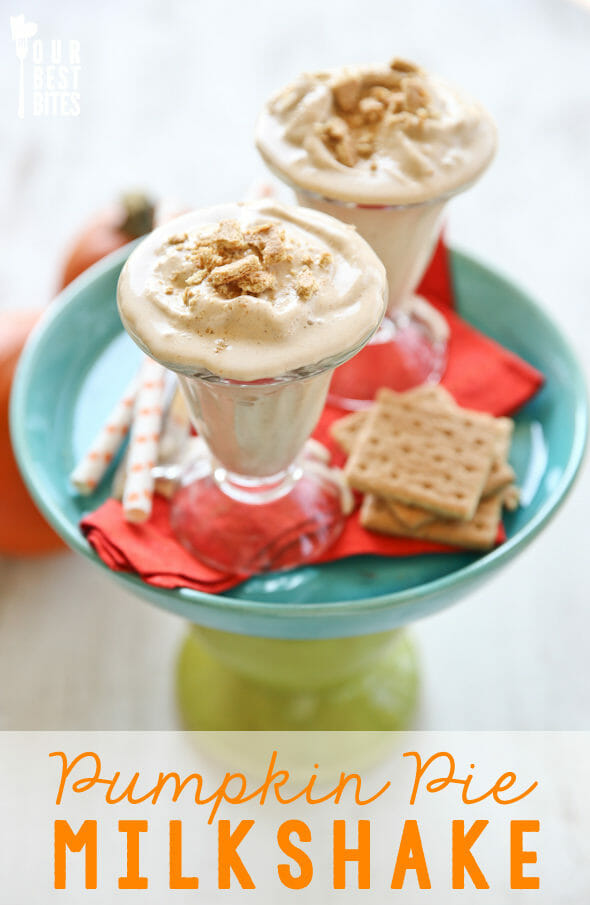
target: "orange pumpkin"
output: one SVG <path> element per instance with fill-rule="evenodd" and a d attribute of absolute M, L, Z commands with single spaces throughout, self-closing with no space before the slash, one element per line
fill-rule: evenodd
<path fill-rule="evenodd" d="M 34 555 L 64 548 L 64 544 L 48 525 L 31 499 L 20 475 L 12 449 L 9 431 L 9 401 L 13 375 L 20 353 L 28 335 L 41 312 L 37 311 L 0 312 L 0 553 L 12 555 Z M 79 235 L 68 254 L 60 281 L 60 288 L 64 287 L 90 266 L 105 256 L 133 239 L 150 231 L 153 226 L 154 204 L 141 193 L 127 193 L 120 203 L 98 213 Z"/>
<path fill-rule="evenodd" d="M 12 449 L 9 431 L 9 401 L 13 375 L 22 348 L 31 329 L 40 315 L 40 311 L 1 311 L 0 316 L 0 553 L 16 555 L 33 555 L 65 548 L 64 544 L 48 525 L 31 499 L 20 475 Z"/>
<path fill-rule="evenodd" d="M 133 239 L 145 234 L 153 229 L 154 215 L 154 203 L 141 193 L 127 193 L 122 198 L 120 203 L 105 209 L 97 214 L 78 235 L 67 256 L 60 281 L 60 289 L 67 285 L 90 266 Z"/>

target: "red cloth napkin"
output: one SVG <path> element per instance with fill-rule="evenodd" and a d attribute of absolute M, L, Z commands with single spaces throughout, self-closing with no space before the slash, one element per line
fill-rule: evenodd
<path fill-rule="evenodd" d="M 441 240 L 418 291 L 436 306 L 448 321 L 451 332 L 448 367 L 442 382 L 461 405 L 498 415 L 511 413 L 534 395 L 543 382 L 542 375 L 527 363 L 465 323 L 453 310 L 453 290 L 447 250 Z M 121 503 L 111 499 L 81 521 L 82 530 L 100 558 L 113 570 L 135 572 L 152 585 L 164 588 L 186 587 L 216 593 L 232 587 L 244 579 L 240 576 L 218 573 L 196 560 L 176 541 L 169 524 L 169 503 L 161 497 L 155 497 L 152 517 L 146 524 L 134 525 L 123 520 Z M 361 527 L 357 512 L 350 517 L 340 538 L 321 560 L 329 561 L 360 554 L 374 554 L 386 556 L 403 556 L 431 552 L 443 552 L 452 549 L 439 544 L 409 539 L 392 538 L 367 531 Z M 330 424 L 345 413 L 329 404 L 325 409 L 314 436 L 332 450 L 335 463 L 341 464 L 344 457 L 331 441 L 328 431 Z M 505 538 L 502 530 L 498 538 L 499 543 Z"/>

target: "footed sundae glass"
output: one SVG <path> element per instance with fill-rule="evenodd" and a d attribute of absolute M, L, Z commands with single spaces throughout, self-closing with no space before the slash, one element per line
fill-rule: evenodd
<path fill-rule="evenodd" d="M 422 384 L 439 382 L 446 368 L 447 356 L 448 326 L 443 316 L 425 299 L 415 293 L 432 257 L 440 232 L 445 206 L 450 195 L 408 205 L 368 205 L 329 199 L 308 190 L 296 188 L 296 196 L 300 204 L 329 214 L 355 226 L 359 233 L 368 241 L 385 265 L 389 289 L 387 313 L 379 329 L 361 355 L 335 373 L 330 390 L 334 400 L 343 407 L 353 410 L 368 407 L 381 385 L 403 391 Z"/>
<path fill-rule="evenodd" d="M 279 378 L 253 382 L 231 381 L 206 372 L 177 375 L 194 426 L 207 445 L 210 459 L 196 462 L 187 469 L 172 502 L 171 525 L 179 541 L 202 561 L 218 570 L 246 574 L 287 568 L 317 558 L 336 541 L 344 525 L 342 486 L 330 470 L 302 451 L 321 414 L 335 367 L 358 350 L 353 348 L 345 354 Z"/>
<path fill-rule="evenodd" d="M 261 110 L 256 127 L 256 145 L 269 169 L 293 190 L 300 204 L 323 212 L 354 226 L 380 257 L 385 267 L 389 285 L 388 311 L 381 328 L 363 353 L 335 373 L 330 390 L 335 402 L 347 409 L 368 407 L 381 385 L 400 391 L 425 383 L 439 381 L 446 367 L 448 330 L 444 316 L 415 292 L 431 258 L 440 230 L 446 200 L 473 184 L 489 164 L 495 151 L 496 132 L 493 120 L 480 104 L 415 64 L 396 57 L 390 64 L 363 64 L 303 74 L 272 96 Z"/>
<path fill-rule="evenodd" d="M 131 253 L 118 282 L 120 316 L 129 335 L 152 358 L 176 374 L 193 424 L 209 453 L 190 464 L 172 501 L 170 521 L 177 538 L 195 557 L 218 571 L 240 575 L 286 568 L 321 557 L 342 531 L 348 494 L 339 474 L 316 455 L 305 454 L 305 444 L 320 418 L 334 369 L 358 353 L 377 330 L 385 313 L 387 290 L 384 267 L 367 243 L 351 228 L 321 213 L 264 202 L 221 206 L 187 214 L 153 232 Z"/>

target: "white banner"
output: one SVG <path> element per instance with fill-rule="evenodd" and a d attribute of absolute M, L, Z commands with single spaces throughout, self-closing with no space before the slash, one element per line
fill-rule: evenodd
<path fill-rule="evenodd" d="M 54 733 L 0 733 L 0 901 L 9 905 L 46 903 L 241 902 L 354 902 L 521 903 L 588 905 L 590 901 L 590 733 Z"/>

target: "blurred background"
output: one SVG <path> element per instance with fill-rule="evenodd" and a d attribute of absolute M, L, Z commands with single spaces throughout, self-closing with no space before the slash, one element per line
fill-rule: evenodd
<path fill-rule="evenodd" d="M 15 311 L 44 308 L 56 293 L 69 249 L 88 225 L 125 190 L 144 189 L 154 197 L 192 207 L 240 198 L 265 172 L 253 145 L 253 124 L 266 96 L 301 71 L 352 62 L 407 57 L 463 86 L 487 106 L 497 120 L 500 139 L 498 158 L 479 184 L 449 205 L 448 240 L 509 275 L 556 317 L 590 374 L 590 225 L 590 6 L 580 0 L 448 0 L 444 5 L 432 0 L 322 0 L 205 3 L 200 0 L 104 0 L 100 5 L 56 0 L 47 3 L 2 4 L 0 71 L 0 239 L 0 382 L 7 379 Z M 589 598 L 587 576 L 590 477 L 585 469 L 564 508 L 533 546 L 467 601 L 413 627 L 423 655 L 424 684 L 420 729 L 590 729 Z M 0 554 L 0 729 L 164 729 L 176 727 L 172 665 L 185 625 L 114 586 L 106 573 L 70 553 L 19 558 Z M 80 115 L 33 115 L 30 59 L 25 62 L 25 109 L 19 118 L 19 65 L 9 19 L 22 14 L 37 25 L 42 41 L 80 41 Z M 8 460 L 6 450 L 0 450 L 0 471 Z"/>

